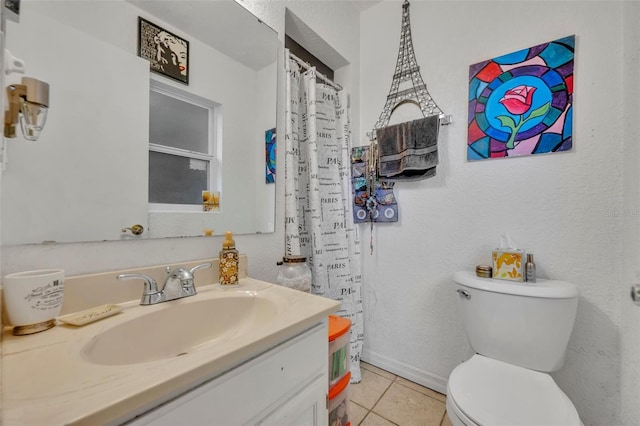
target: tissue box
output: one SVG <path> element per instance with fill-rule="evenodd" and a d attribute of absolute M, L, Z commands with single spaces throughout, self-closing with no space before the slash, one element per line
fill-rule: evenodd
<path fill-rule="evenodd" d="M 522 282 L 524 275 L 525 260 L 526 256 L 524 250 L 503 250 L 497 249 L 492 252 L 493 266 L 493 278 L 500 279 Z"/>

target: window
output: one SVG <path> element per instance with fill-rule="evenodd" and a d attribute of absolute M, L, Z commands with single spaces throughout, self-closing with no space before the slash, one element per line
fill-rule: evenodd
<path fill-rule="evenodd" d="M 150 88 L 149 109 L 149 195 L 150 210 L 159 211 L 202 211 L 202 191 L 213 190 L 219 186 L 219 181 L 215 178 L 219 169 L 219 158 L 215 156 L 216 150 L 216 131 L 220 106 L 213 102 L 152 79 Z"/>

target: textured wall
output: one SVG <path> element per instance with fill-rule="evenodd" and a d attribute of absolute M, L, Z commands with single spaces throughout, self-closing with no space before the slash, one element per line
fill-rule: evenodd
<path fill-rule="evenodd" d="M 490 250 L 495 247 L 502 232 L 508 232 L 521 247 L 535 252 L 539 271 L 552 278 L 576 282 L 581 292 L 576 323 L 563 370 L 553 375 L 563 390 L 571 397 L 586 425 L 619 425 L 620 307 L 620 221 L 615 216 L 622 208 L 622 29 L 621 2 L 555 2 L 523 1 L 511 2 L 415 1 L 411 3 L 413 43 L 422 76 L 438 105 L 455 119 L 453 125 L 442 129 L 440 136 L 441 161 L 437 177 L 424 181 L 396 185 L 401 220 L 396 224 L 377 224 L 373 233 L 375 249 L 374 255 L 364 254 L 365 359 L 410 376 L 423 383 L 441 389 L 451 370 L 470 353 L 456 309 L 451 273 L 489 262 Z M 465 152 L 469 64 L 572 34 L 577 36 L 574 127 L 574 150 L 568 153 L 468 163 Z M 401 1 L 385 1 L 361 14 L 361 134 L 370 129 L 383 108 L 396 61 L 401 19 Z M 363 226 L 362 241 L 369 240 L 368 226 Z"/>
<path fill-rule="evenodd" d="M 623 126 L 624 132 L 624 205 L 622 218 L 623 232 L 623 267 L 620 292 L 623 296 L 621 303 L 621 366 L 620 370 L 621 384 L 621 406 L 622 420 L 626 426 L 637 424 L 640 418 L 640 347 L 640 306 L 635 306 L 627 296 L 630 285 L 640 282 L 640 149 L 638 142 L 640 135 L 640 122 L 637 118 L 640 111 L 640 84 L 638 78 L 640 71 L 640 58 L 638 50 L 640 43 L 640 2 L 625 2 L 623 11 L 624 19 L 624 64 L 623 68 L 624 102 Z"/>

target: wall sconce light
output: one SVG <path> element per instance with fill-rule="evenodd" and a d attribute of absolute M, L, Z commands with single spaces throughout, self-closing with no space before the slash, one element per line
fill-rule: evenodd
<path fill-rule="evenodd" d="M 16 125 L 19 119 L 24 138 L 31 141 L 37 140 L 46 122 L 49 102 L 49 84 L 34 78 L 26 77 L 22 77 L 21 84 L 15 84 L 7 86 L 8 109 L 5 113 L 4 134 L 6 138 L 16 138 Z"/>

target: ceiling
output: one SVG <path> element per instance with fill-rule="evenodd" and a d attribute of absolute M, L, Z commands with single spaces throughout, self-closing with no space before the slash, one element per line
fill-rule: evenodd
<path fill-rule="evenodd" d="M 360 12 L 361 12 L 370 8 L 376 5 L 377 4 L 382 3 L 383 0 L 342 0 L 344 1 L 348 1 L 352 4 L 354 8 Z"/>

